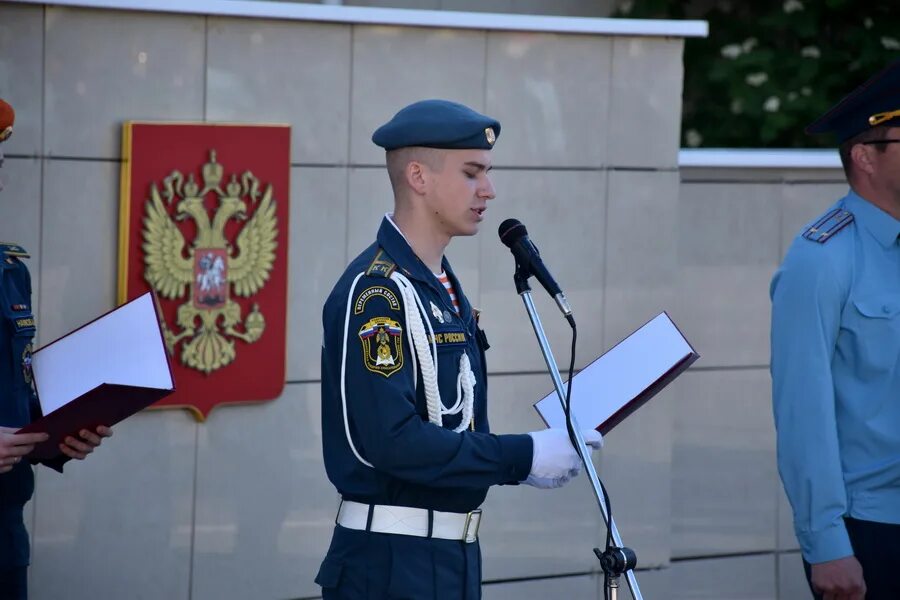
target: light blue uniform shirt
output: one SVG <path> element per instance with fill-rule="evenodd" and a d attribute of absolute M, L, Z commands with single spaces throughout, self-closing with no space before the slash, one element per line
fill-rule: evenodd
<path fill-rule="evenodd" d="M 794 513 L 794 527 L 805 559 L 814 564 L 854 554 L 842 518 L 846 516 L 869 521 L 900 524 L 900 243 L 900 222 L 851 191 L 834 206 L 852 213 L 854 220 L 821 243 L 797 236 L 773 279 L 770 290 L 772 302 L 771 367 L 779 471 Z"/>

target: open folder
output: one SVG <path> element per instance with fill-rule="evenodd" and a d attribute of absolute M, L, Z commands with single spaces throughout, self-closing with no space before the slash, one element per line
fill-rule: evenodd
<path fill-rule="evenodd" d="M 76 435 L 82 429 L 94 430 L 99 425 L 111 426 L 161 399 L 174 391 L 174 382 L 157 315 L 154 297 L 148 292 L 34 352 L 31 362 L 34 382 L 43 416 L 20 430 L 24 432 L 47 432 L 50 436 L 48 441 L 36 446 L 29 456 L 37 460 L 48 460 L 61 455 L 58 445 L 67 435 Z"/>
<path fill-rule="evenodd" d="M 634 332 L 576 374 L 572 383 L 572 413 L 581 428 L 593 428 L 605 435 L 614 427 L 660 391 L 699 358 L 699 354 L 693 349 L 667 314 L 663 312 Z M 566 428 L 565 416 L 558 395 L 555 391 L 535 403 L 535 408 L 548 427 Z"/>

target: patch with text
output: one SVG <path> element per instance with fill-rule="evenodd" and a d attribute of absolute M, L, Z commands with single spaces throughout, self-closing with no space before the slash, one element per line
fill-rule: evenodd
<path fill-rule="evenodd" d="M 403 364 L 402 337 L 402 329 L 399 322 L 386 317 L 375 317 L 363 324 L 359 331 L 359 335 L 362 345 L 365 366 L 368 370 L 388 377 L 402 368 Z"/>

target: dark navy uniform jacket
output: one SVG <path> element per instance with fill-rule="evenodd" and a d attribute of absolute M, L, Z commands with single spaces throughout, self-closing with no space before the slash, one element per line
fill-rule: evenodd
<path fill-rule="evenodd" d="M 10 244 L 0 244 L 0 328 L 0 426 L 19 428 L 27 424 L 40 413 L 31 383 L 30 360 L 35 324 L 31 301 L 31 281 L 27 268 L 20 258 L 27 256 L 21 247 Z M 23 519 L 23 507 L 32 495 L 34 487 L 32 466 L 23 460 L 10 471 L 0 475 L 0 570 L 27 565 L 29 561 L 29 542 Z"/>
<path fill-rule="evenodd" d="M 532 459 L 532 443 L 529 435 L 490 435 L 486 403 L 487 381 L 484 359 L 486 339 L 477 325 L 471 307 L 446 258 L 443 263 L 461 306 L 457 316 L 447 291 L 414 253 L 395 225 L 386 216 L 378 232 L 377 241 L 351 262 L 331 293 L 323 310 L 322 391 L 323 449 L 327 474 L 344 499 L 367 503 L 417 507 L 464 513 L 480 506 L 490 485 L 516 483 L 528 477 Z M 444 416 L 443 429 L 428 422 L 423 386 L 410 346 L 401 292 L 389 274 L 397 269 L 411 281 L 424 306 L 437 342 L 438 383 L 444 405 L 448 407 L 456 400 L 460 355 L 466 351 L 476 377 L 473 428 L 457 434 L 451 430 L 460 424 L 460 415 Z M 379 365 L 374 340 L 366 336 L 370 325 L 386 324 L 391 355 Z"/>
<path fill-rule="evenodd" d="M 415 254 L 388 216 L 381 223 L 376 242 L 351 262 L 326 301 L 323 313 L 322 384 L 323 453 L 328 477 L 344 499 L 369 504 L 397 505 L 453 512 L 468 512 L 480 506 L 490 485 L 519 483 L 529 475 L 532 459 L 532 442 L 529 435 L 490 435 L 487 414 L 487 382 L 484 355 L 488 343 L 446 258 L 442 263 L 461 306 L 458 315 L 446 290 Z M 478 544 L 349 530 L 338 526 L 317 580 L 327 598 L 480 598 L 480 553 Z M 432 327 L 437 350 L 437 376 L 442 403 L 449 409 L 456 401 L 460 356 L 466 352 L 475 378 L 473 418 L 464 431 L 454 432 L 461 422 L 460 414 L 443 416 L 442 428 L 429 422 L 422 379 L 411 345 L 400 287 L 389 277 L 395 271 L 404 275 L 416 291 Z"/>

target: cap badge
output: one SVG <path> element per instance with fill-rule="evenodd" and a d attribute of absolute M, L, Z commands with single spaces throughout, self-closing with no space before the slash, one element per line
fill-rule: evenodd
<path fill-rule="evenodd" d="M 893 111 L 884 112 L 871 115 L 868 119 L 869 125 L 873 127 L 887 121 L 900 116 L 900 110 L 895 110 Z"/>
<path fill-rule="evenodd" d="M 489 145 L 493 145 L 496 140 L 496 136 L 494 131 L 492 127 L 486 127 L 485 130 L 486 139 Z"/>

